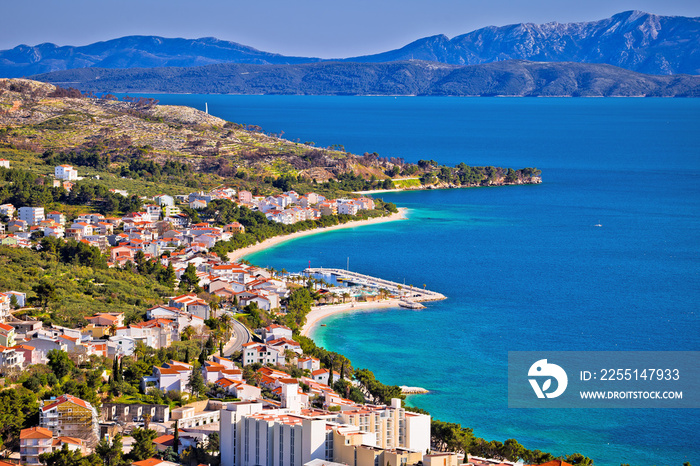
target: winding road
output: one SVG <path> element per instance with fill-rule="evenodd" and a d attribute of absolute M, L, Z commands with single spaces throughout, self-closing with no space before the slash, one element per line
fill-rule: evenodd
<path fill-rule="evenodd" d="M 226 344 L 223 349 L 225 358 L 229 356 L 233 353 L 241 350 L 243 345 L 252 341 L 253 341 L 252 335 L 248 328 L 236 319 L 231 319 L 232 327 L 232 337 Z"/>

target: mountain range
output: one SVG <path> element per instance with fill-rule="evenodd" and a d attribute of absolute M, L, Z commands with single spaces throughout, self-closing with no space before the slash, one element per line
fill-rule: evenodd
<path fill-rule="evenodd" d="M 399 49 L 378 54 L 332 60 L 357 63 L 379 63 L 421 60 L 453 65 L 470 65 L 512 60 L 524 60 L 542 62 L 571 62 L 608 64 L 643 73 L 663 75 L 678 74 L 700 74 L 700 18 L 661 16 L 635 11 L 627 11 L 599 21 L 561 24 L 556 22 L 539 25 L 524 23 L 499 27 L 491 26 L 449 39 L 443 35 L 422 38 Z M 21 45 L 9 50 L 0 51 L 0 77 L 21 77 L 56 71 L 90 67 L 112 69 L 175 67 L 192 67 L 228 63 L 271 65 L 289 65 L 329 61 L 311 57 L 291 57 L 262 51 L 240 44 L 213 38 L 181 39 L 150 36 L 129 36 L 83 46 L 60 46 L 49 43 L 33 46 Z"/>
<path fill-rule="evenodd" d="M 592 97 L 617 96 L 700 97 L 700 76 L 680 75 L 667 76 L 647 75 L 609 65 L 565 62 L 548 63 L 511 60 L 484 64 L 460 66 L 414 60 L 400 62 L 378 63 L 326 62 L 306 64 L 276 65 L 222 64 L 185 68 L 171 67 L 121 70 L 98 68 L 87 68 L 54 72 L 37 76 L 33 79 L 65 87 L 76 87 L 83 91 L 133 93 L 262 94 L 343 95 L 446 95 L 469 96 L 571 96 Z"/>

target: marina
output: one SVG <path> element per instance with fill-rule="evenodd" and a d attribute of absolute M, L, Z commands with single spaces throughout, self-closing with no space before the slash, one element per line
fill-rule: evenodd
<path fill-rule="evenodd" d="M 411 285 L 406 285 L 375 277 L 346 270 L 334 268 L 306 268 L 303 273 L 332 277 L 338 282 L 344 282 L 351 283 L 379 290 L 385 290 L 392 295 L 399 297 L 402 301 L 401 307 L 416 309 L 422 308 L 419 302 L 444 300 L 447 297 L 440 293 L 422 288 L 415 287 Z"/>

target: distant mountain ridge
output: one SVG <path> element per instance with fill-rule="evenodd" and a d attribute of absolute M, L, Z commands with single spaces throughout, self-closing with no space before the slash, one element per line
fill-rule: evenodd
<path fill-rule="evenodd" d="M 513 60 L 476 65 L 459 66 L 413 60 L 404 62 L 372 63 L 326 62 L 307 64 L 281 65 L 219 64 L 200 67 L 135 69 L 124 70 L 88 68 L 55 72 L 37 76 L 33 79 L 65 87 L 76 87 L 84 91 L 135 93 L 266 94 L 335 95 L 442 95 L 465 96 L 569 96 L 592 97 L 617 96 L 700 97 L 700 76 L 677 75 L 673 76 L 647 75 L 604 64 L 568 63 L 548 63 Z"/>
<path fill-rule="evenodd" d="M 635 11 L 627 11 L 599 21 L 578 23 L 516 24 L 500 27 L 491 26 L 449 39 L 443 35 L 422 38 L 399 49 L 378 54 L 341 59 L 346 62 L 369 63 L 391 62 L 415 59 L 455 65 L 481 64 L 514 59 L 549 62 L 603 63 L 649 74 L 700 74 L 700 18 L 661 16 Z M 174 39 L 151 36 L 129 36 L 79 47 L 57 45 L 48 43 L 32 47 L 24 45 L 0 52 L 0 77 L 17 77 L 70 69 L 93 67 L 113 69 L 126 68 L 187 67 L 226 63 L 265 64 L 296 64 L 329 61 L 311 57 L 291 57 L 261 51 L 237 43 L 210 38 L 190 39 Z"/>
<path fill-rule="evenodd" d="M 195 39 L 167 38 L 152 36 L 128 36 L 78 47 L 72 46 L 60 46 L 50 43 L 46 43 L 35 46 L 21 45 L 10 50 L 0 51 L 0 77 L 19 77 L 61 70 L 94 67 L 115 69 L 169 67 L 189 67 L 221 63 L 286 64 L 305 63 L 321 61 L 315 58 L 291 57 L 261 51 L 238 43 L 220 40 L 212 37 Z"/>
<path fill-rule="evenodd" d="M 539 25 L 528 23 L 515 24 L 502 27 L 487 27 L 450 39 L 443 35 L 423 38 L 399 49 L 375 55 L 352 58 L 345 61 L 366 62 L 385 62 L 416 59 L 459 65 L 477 64 L 516 59 L 546 62 L 604 63 L 648 74 L 700 74 L 700 18 L 660 16 L 637 11 L 627 11 L 599 21 L 561 24 L 556 22 Z"/>

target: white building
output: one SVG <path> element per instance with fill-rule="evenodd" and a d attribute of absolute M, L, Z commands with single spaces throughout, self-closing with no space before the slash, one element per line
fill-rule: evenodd
<path fill-rule="evenodd" d="M 69 181 L 78 180 L 78 174 L 76 169 L 69 165 L 60 165 L 55 167 L 55 171 L 54 174 L 55 178 L 64 180 Z"/>
<path fill-rule="evenodd" d="M 285 363 L 284 349 L 272 347 L 268 345 L 252 342 L 243 345 L 242 365 L 245 366 L 256 363 L 265 364 L 274 364 L 276 365 Z"/>
<path fill-rule="evenodd" d="M 260 402 L 229 403 L 226 409 L 221 411 L 221 466 L 248 466 L 263 465 L 286 466 L 302 466 L 314 460 L 333 461 L 355 466 L 382 466 L 388 463 L 392 466 L 417 464 L 430 446 L 430 416 L 404 412 L 399 399 L 392 400 L 391 406 L 356 405 L 351 402 L 349 406 L 340 406 L 345 410 L 338 413 L 327 411 L 303 410 L 297 384 L 286 384 L 281 386 L 281 408 L 265 410 Z"/>
<path fill-rule="evenodd" d="M 174 199 L 172 196 L 168 195 L 159 195 L 154 197 L 155 202 L 161 206 L 174 206 Z"/>
<path fill-rule="evenodd" d="M 222 466 L 252 466 L 256 465 L 301 466 L 311 460 L 316 459 L 332 460 L 332 452 L 333 430 L 327 430 L 327 421 L 320 419 L 315 419 L 295 414 L 289 414 L 285 409 L 264 411 L 262 403 L 249 402 L 229 403 L 226 410 L 221 410 L 220 445 Z"/>
<path fill-rule="evenodd" d="M 263 337 L 264 341 L 268 341 L 275 340 L 281 338 L 293 339 L 293 331 L 288 327 L 281 325 L 276 324 L 272 324 L 263 329 Z"/>
<path fill-rule="evenodd" d="M 180 391 L 186 391 L 192 371 L 191 365 L 185 363 L 174 361 L 164 364 L 162 367 L 154 366 L 152 377 L 143 377 L 141 381 L 141 389 L 145 394 L 149 388 L 154 387 L 166 393 L 171 390 Z"/>
<path fill-rule="evenodd" d="M 10 161 L 5 159 L 0 159 L 0 167 L 1 167 L 9 169 L 10 167 Z"/>
<path fill-rule="evenodd" d="M 44 208 L 42 207 L 19 207 L 19 219 L 27 222 L 29 226 L 38 224 L 45 219 Z"/>

